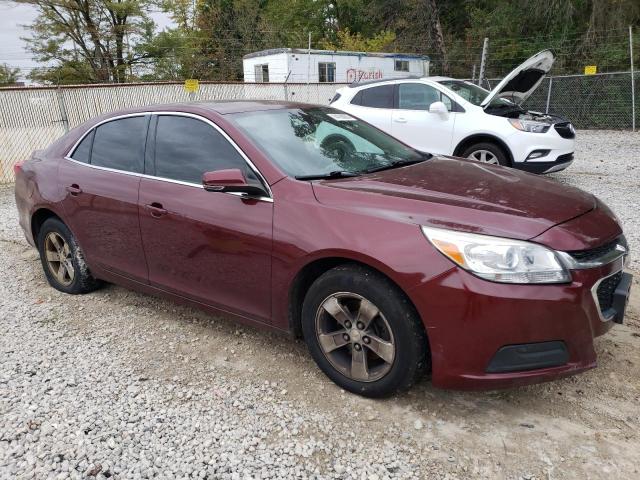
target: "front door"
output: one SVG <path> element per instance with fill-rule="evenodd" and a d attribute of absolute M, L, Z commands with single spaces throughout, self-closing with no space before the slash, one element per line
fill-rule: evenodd
<path fill-rule="evenodd" d="M 429 107 L 432 103 L 442 101 L 451 110 L 451 101 L 438 90 L 432 86 L 420 83 L 402 83 L 398 85 L 397 108 L 393 110 L 391 132 L 394 137 L 421 151 L 437 154 L 451 154 L 452 143 L 456 113 L 450 111 L 446 114 L 429 112 Z"/>
<path fill-rule="evenodd" d="M 58 175 L 65 192 L 63 206 L 69 226 L 83 250 L 89 265 L 95 265 L 121 275 L 143 282 L 147 282 L 147 267 L 142 246 L 138 213 L 138 193 L 142 169 L 146 131 L 148 118 L 143 115 L 117 119 L 101 124 L 87 134 L 71 155 L 72 160 L 66 159 L 61 162 Z"/>
<path fill-rule="evenodd" d="M 248 199 L 232 194 L 205 191 L 201 185 L 202 174 L 207 171 L 239 167 L 250 182 L 261 184 L 261 180 L 226 137 L 209 123 L 189 115 L 157 115 L 154 160 L 151 170 L 140 184 L 139 211 L 144 248 L 149 266 L 149 280 L 152 285 L 224 310 L 269 322 L 271 317 L 271 260 L 273 204 L 270 198 Z"/>

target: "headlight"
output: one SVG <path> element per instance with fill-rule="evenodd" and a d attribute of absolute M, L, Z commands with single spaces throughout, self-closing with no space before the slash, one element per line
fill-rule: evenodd
<path fill-rule="evenodd" d="M 496 282 L 525 284 L 538 283 L 563 283 L 571 281 L 571 276 L 561 263 L 554 251 L 538 244 L 529 242 L 497 237 L 459 232 L 422 226 L 422 231 L 429 241 L 444 255 L 461 267 L 484 279 Z"/>
<path fill-rule="evenodd" d="M 544 133 L 548 131 L 550 127 L 550 124 L 534 121 L 528 120 L 512 119 L 508 119 L 509 123 L 515 128 L 522 131 L 532 133 Z"/>

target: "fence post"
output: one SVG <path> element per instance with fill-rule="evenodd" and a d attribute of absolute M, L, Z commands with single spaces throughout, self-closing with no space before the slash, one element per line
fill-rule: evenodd
<path fill-rule="evenodd" d="M 480 69 L 478 79 L 478 85 L 482 86 L 482 82 L 485 76 L 486 60 L 488 48 L 488 42 L 489 40 L 486 36 L 484 39 L 481 60 Z"/>
<path fill-rule="evenodd" d="M 57 94 L 57 98 L 60 110 L 61 116 L 61 120 L 64 126 L 66 134 L 69 132 L 69 124 L 64 98 L 59 84 L 56 90 Z"/>
<path fill-rule="evenodd" d="M 549 83 L 547 97 L 546 102 L 546 106 L 545 113 L 549 113 L 550 100 L 551 96 L 552 86 L 553 81 L 553 77 L 549 77 Z"/>
<path fill-rule="evenodd" d="M 635 122 L 636 115 L 635 106 L 635 89 L 634 70 L 633 47 L 633 42 L 632 27 L 630 24 L 629 29 L 629 37 L 630 59 L 631 85 L 632 110 L 632 131 L 636 132 L 635 131 L 636 127 Z"/>

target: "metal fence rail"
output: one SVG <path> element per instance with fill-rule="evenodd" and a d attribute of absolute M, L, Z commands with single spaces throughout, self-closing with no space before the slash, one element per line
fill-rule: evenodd
<path fill-rule="evenodd" d="M 256 84 L 234 83 L 201 83 L 199 90 L 190 94 L 185 91 L 183 84 L 157 83 L 153 84 L 138 84 L 64 87 L 60 88 L 22 88 L 0 89 L 0 183 L 13 182 L 13 164 L 29 157 L 32 151 L 44 148 L 66 132 L 95 116 L 120 109 L 154 104 L 206 100 L 229 100 L 252 99 L 287 100 L 323 104 L 327 104 L 341 84 Z"/>
<path fill-rule="evenodd" d="M 188 94 L 181 83 L 167 83 L 31 88 L 18 88 L 0 89 L 0 183 L 13 182 L 13 164 L 27 158 L 33 150 L 44 148 L 72 128 L 95 116 L 124 108 L 155 104 L 205 100 L 256 99 L 289 100 L 322 104 L 327 104 L 341 84 L 283 84 L 217 83 L 203 82 L 196 93 Z M 533 110 L 558 114 L 567 117 L 579 128 L 618 129 L 632 129 L 633 115 L 631 91 L 631 74 L 627 72 L 586 75 L 548 77 L 525 105 Z M 635 73 L 636 99 L 640 98 L 640 73 Z M 495 86 L 500 79 L 486 80 L 488 87 Z M 640 114 L 636 110 L 636 124 L 640 124 Z"/>

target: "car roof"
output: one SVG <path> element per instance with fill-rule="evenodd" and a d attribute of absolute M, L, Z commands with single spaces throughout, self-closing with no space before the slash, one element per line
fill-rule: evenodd
<path fill-rule="evenodd" d="M 435 82 L 455 80 L 454 78 L 441 76 L 430 76 L 410 75 L 408 76 L 400 77 L 383 79 L 379 79 L 360 82 L 355 82 L 348 85 L 348 88 L 358 88 L 372 85 L 377 84 L 382 84 L 387 83 L 392 84 L 397 82 L 401 82 L 409 80 L 433 81 Z"/>
<path fill-rule="evenodd" d="M 102 116 L 101 118 L 108 118 L 112 117 L 145 112 L 169 112 L 200 113 L 207 110 L 222 115 L 245 112 L 270 110 L 300 108 L 310 107 L 314 105 L 297 102 L 262 100 L 244 100 L 212 101 L 208 101 L 189 102 L 165 104 L 157 104 L 146 106 L 130 108 L 112 112 Z"/>

